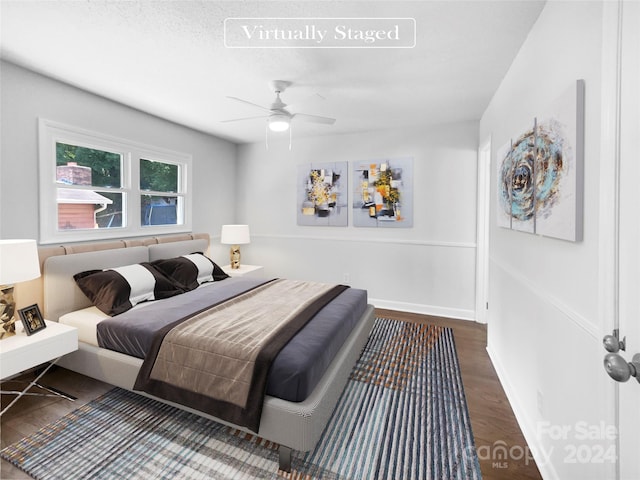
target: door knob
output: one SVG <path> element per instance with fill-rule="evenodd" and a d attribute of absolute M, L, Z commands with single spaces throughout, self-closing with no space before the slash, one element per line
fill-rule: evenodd
<path fill-rule="evenodd" d="M 603 339 L 603 345 L 605 349 L 609 352 L 614 353 L 618 352 L 620 349 L 624 351 L 626 347 L 624 337 L 621 341 L 619 338 L 619 333 L 618 329 L 615 329 L 612 335 L 606 335 Z"/>
<path fill-rule="evenodd" d="M 609 376 L 616 381 L 621 382 L 627 382 L 631 376 L 635 377 L 638 382 L 640 382 L 640 354 L 635 354 L 631 362 L 627 362 L 623 357 L 616 353 L 608 353 L 604 359 L 604 367 Z"/>

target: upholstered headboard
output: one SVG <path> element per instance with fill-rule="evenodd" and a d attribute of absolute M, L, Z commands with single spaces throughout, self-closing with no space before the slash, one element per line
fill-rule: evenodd
<path fill-rule="evenodd" d="M 157 244 L 148 246 L 149 256 L 149 261 L 153 261 L 161 259 L 177 257 L 178 256 L 198 252 L 206 253 L 209 246 L 208 240 L 202 239 L 194 239 L 196 240 L 181 241 L 177 242 Z"/>
<path fill-rule="evenodd" d="M 197 239 L 176 242 L 107 250 L 93 251 L 48 257 L 45 261 L 43 266 L 44 306 L 43 310 L 45 319 L 57 321 L 61 315 L 90 306 L 91 302 L 80 290 L 73 279 L 73 275 L 86 270 L 110 268 L 165 258 L 170 258 L 195 252 L 206 252 L 209 245 L 208 239 Z"/>

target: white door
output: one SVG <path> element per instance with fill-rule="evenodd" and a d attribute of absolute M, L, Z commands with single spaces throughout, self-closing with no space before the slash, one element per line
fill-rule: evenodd
<path fill-rule="evenodd" d="M 628 363 L 637 354 L 638 365 L 640 365 L 640 166 L 640 96 L 638 92 L 640 85 L 640 2 L 634 1 L 623 1 L 621 47 L 620 169 L 620 299 L 619 328 L 622 335 L 627 337 L 627 344 L 624 358 Z M 640 368 L 638 368 L 637 377 L 619 386 L 619 397 L 618 424 L 620 438 L 619 455 L 620 479 L 640 479 Z"/>
<path fill-rule="evenodd" d="M 637 374 L 636 379 L 632 376 L 625 382 L 611 384 L 616 400 L 615 404 L 618 433 L 618 457 L 616 478 L 623 480 L 640 480 L 640 96 L 638 92 L 640 85 L 640 1 L 624 1 L 611 3 L 605 2 L 605 15 L 612 17 L 615 13 L 616 47 L 615 76 L 616 84 L 612 86 L 603 81 L 603 95 L 611 94 L 604 89 L 608 87 L 615 89 L 615 108 L 604 109 L 603 116 L 611 125 L 610 132 L 614 139 L 603 139 L 603 142 L 611 142 L 611 152 L 614 157 L 613 213 L 618 212 L 618 217 L 608 224 L 613 228 L 612 241 L 614 254 L 611 278 L 614 283 L 612 298 L 613 327 L 619 328 L 619 336 L 626 339 L 625 350 L 616 353 L 618 361 L 625 360 L 617 366 L 628 368 L 630 374 Z M 637 363 L 637 367 L 628 366 L 629 362 Z"/>

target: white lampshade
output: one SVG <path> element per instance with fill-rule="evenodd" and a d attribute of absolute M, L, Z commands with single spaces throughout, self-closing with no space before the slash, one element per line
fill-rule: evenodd
<path fill-rule="evenodd" d="M 221 233 L 221 244 L 227 244 L 231 245 L 250 244 L 250 233 L 248 225 L 223 225 Z"/>
<path fill-rule="evenodd" d="M 12 239 L 8 240 L 0 240 L 0 285 L 5 285 L 18 283 L 34 279 L 40 277 L 40 267 L 36 241 L 27 239 Z"/>

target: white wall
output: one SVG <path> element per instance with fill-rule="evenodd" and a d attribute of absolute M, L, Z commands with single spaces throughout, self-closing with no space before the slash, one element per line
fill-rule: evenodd
<path fill-rule="evenodd" d="M 38 238 L 39 219 L 38 164 L 38 117 L 138 142 L 191 154 L 193 159 L 193 231 L 219 235 L 221 224 L 234 222 L 234 194 L 236 145 L 230 142 L 178 125 L 37 74 L 6 62 L 1 62 L 1 107 L 2 114 L 0 180 L 0 230 L 3 238 Z"/>
<path fill-rule="evenodd" d="M 573 2 L 549 1 L 480 121 L 480 138 L 492 137 L 492 157 L 488 350 L 529 443 L 537 452 L 544 478 L 609 478 L 611 462 L 571 461 L 571 449 L 586 444 L 588 454 L 594 455 L 593 444 L 609 445 L 609 439 L 582 440 L 579 434 L 580 421 L 595 427 L 601 421 L 612 424 L 605 391 L 612 388 L 602 368 L 603 350 L 601 346 L 603 327 L 598 317 L 599 209 L 599 164 L 601 120 L 601 79 L 602 5 L 598 2 Z M 540 113 L 540 107 L 550 102 L 581 77 L 586 83 L 584 241 L 574 243 L 521 233 L 496 226 L 496 150 Z M 557 437 L 544 430 L 544 426 L 568 426 L 567 434 Z"/>
<path fill-rule="evenodd" d="M 294 133 L 292 150 L 288 151 L 288 140 L 270 141 L 268 151 L 263 143 L 239 146 L 237 220 L 250 225 L 253 243 L 242 248 L 244 262 L 262 264 L 270 275 L 330 282 L 344 282 L 367 289 L 376 306 L 463 318 L 474 318 L 475 280 L 475 205 L 476 191 L 477 121 L 426 129 L 400 130 L 309 138 L 296 138 Z M 296 186 L 297 165 L 313 162 L 350 162 L 350 168 L 354 162 L 398 157 L 414 157 L 414 227 L 405 229 L 355 228 L 350 214 L 348 227 L 305 227 L 297 225 Z M 353 181 L 349 171 L 349 185 Z"/>

